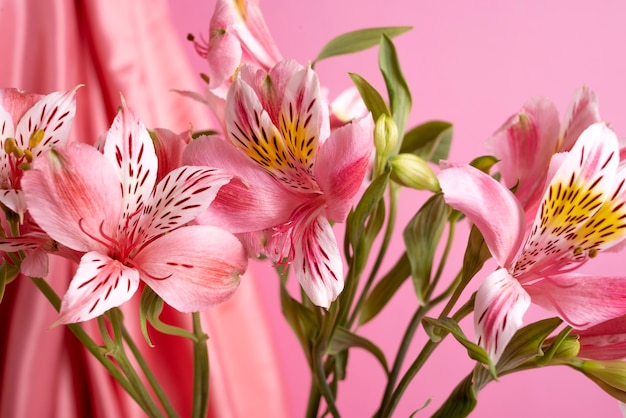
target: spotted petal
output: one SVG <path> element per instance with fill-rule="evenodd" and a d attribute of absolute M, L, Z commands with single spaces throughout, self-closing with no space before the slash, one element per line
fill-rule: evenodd
<path fill-rule="evenodd" d="M 68 140 L 71 127 L 75 114 L 76 108 L 75 95 L 80 85 L 67 92 L 56 92 L 45 96 L 25 112 L 15 128 L 15 137 L 18 147 L 25 149 L 31 149 L 34 159 L 40 155 L 54 146 L 58 146 L 64 144 Z M 43 138 L 36 144 L 29 144 L 31 135 L 38 130 L 43 130 Z"/>
<path fill-rule="evenodd" d="M 60 312 L 60 317 L 56 323 L 72 323 L 84 321 L 97 317 L 113 307 L 119 306 L 131 298 L 138 288 L 139 280 L 139 274 L 137 270 L 112 259 L 101 253 L 93 251 L 85 254 L 82 258 L 78 269 L 63 299 Z"/>
<path fill-rule="evenodd" d="M 602 277 L 571 273 L 552 276 L 523 286 L 532 297 L 533 302 L 556 314 L 573 327 L 579 329 L 585 329 L 603 322 L 626 314 L 626 277 Z"/>
<path fill-rule="evenodd" d="M 239 278 L 247 269 L 247 257 L 242 245 L 234 236 L 219 228 L 208 226 L 188 226 L 180 228 L 158 238 L 143 249 L 135 259 L 142 272 L 142 279 L 169 305 L 182 312 L 202 311 L 229 298 L 239 285 Z"/>
<path fill-rule="evenodd" d="M 152 140 L 143 122 L 129 109 L 124 105 L 116 116 L 107 134 L 104 146 L 104 155 L 114 166 L 119 178 L 120 188 L 122 192 L 122 219 L 119 224 L 121 234 L 125 230 L 132 230 L 139 219 L 137 215 L 152 192 L 156 182 L 158 166 L 158 161 Z"/>
<path fill-rule="evenodd" d="M 222 186 L 230 181 L 232 175 L 216 168 L 183 166 L 176 169 L 164 177 L 156 187 L 154 193 L 146 203 L 146 210 L 144 218 L 147 222 L 145 226 L 145 239 L 146 243 L 157 236 L 186 224 L 207 209 Z"/>
<path fill-rule="evenodd" d="M 496 363 L 507 345 L 515 333 L 522 325 L 522 317 L 530 305 L 531 298 L 516 279 L 510 275 L 506 269 L 498 269 L 487 277 L 477 292 L 475 302 L 475 308 L 474 321 L 477 343 L 485 348 L 493 362 Z"/>
<path fill-rule="evenodd" d="M 318 216 L 309 222 L 303 222 L 299 225 L 300 231 L 296 232 L 297 237 L 294 241 L 293 248 L 295 252 L 293 266 L 296 276 L 302 287 L 307 295 L 315 305 L 328 308 L 341 292 L 344 286 L 343 277 L 343 264 L 333 231 L 327 219 L 323 216 Z"/>
<path fill-rule="evenodd" d="M 580 256 L 593 256 L 597 242 L 589 240 L 589 236 L 583 235 L 581 228 L 593 218 L 603 204 L 614 192 L 619 155 L 616 135 L 603 124 L 594 124 L 585 130 L 554 175 L 545 193 L 539 208 L 524 251 L 515 267 L 515 275 L 531 270 L 538 271 L 557 268 L 554 262 L 565 258 L 574 259 Z"/>
<path fill-rule="evenodd" d="M 499 266 L 506 267 L 510 266 L 521 246 L 525 231 L 525 219 L 523 211 L 515 196 L 505 187 L 483 172 L 470 166 L 457 166 L 442 170 L 438 175 L 445 201 L 451 206 L 467 215 L 481 232 L 489 249 Z"/>

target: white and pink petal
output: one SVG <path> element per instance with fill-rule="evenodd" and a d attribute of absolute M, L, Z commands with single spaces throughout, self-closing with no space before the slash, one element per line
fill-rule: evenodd
<path fill-rule="evenodd" d="M 476 294 L 474 313 L 474 321 L 476 337 L 476 342 L 486 350 L 495 365 L 507 345 L 517 330 L 522 326 L 524 314 L 530 305 L 532 299 L 517 280 L 505 269 L 498 269 L 487 277 L 478 290 Z"/>
<path fill-rule="evenodd" d="M 80 322 L 95 318 L 112 308 L 120 306 L 131 298 L 137 290 L 139 283 L 139 273 L 136 269 L 126 266 L 120 262 L 110 258 L 104 254 L 95 251 L 84 254 L 77 270 L 63 299 L 60 312 L 60 317 L 55 324 Z"/>
<path fill-rule="evenodd" d="M 324 216 L 317 216 L 312 219 L 302 222 L 295 226 L 293 246 L 294 258 L 292 264 L 296 277 L 304 291 L 315 305 L 328 309 L 331 303 L 336 299 L 343 289 L 344 285 L 343 276 L 343 264 L 335 236 L 330 224 Z"/>

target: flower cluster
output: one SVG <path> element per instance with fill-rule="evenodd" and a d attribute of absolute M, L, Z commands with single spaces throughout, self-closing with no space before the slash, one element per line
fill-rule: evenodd
<path fill-rule="evenodd" d="M 388 99 L 357 74 L 352 75 L 355 86 L 331 105 L 312 64 L 306 65 L 281 57 L 255 1 L 218 0 L 207 37 L 192 37 L 197 52 L 207 61 L 205 93 L 181 92 L 209 105 L 221 128 L 207 135 L 147 127 L 125 102 L 96 147 L 69 140 L 79 87 L 42 96 L 11 89 L 0 90 L 2 235 L 0 239 L 2 287 L 17 277 L 46 278 L 48 254 L 70 258 L 78 266 L 60 305 L 57 324 L 66 324 L 86 342 L 76 323 L 97 319 L 105 344 L 118 337 L 111 355 L 129 377 L 120 349 L 129 337 L 122 334 L 116 309 L 141 292 L 141 322 L 147 341 L 146 320 L 159 330 L 191 338 L 200 364 L 207 340 L 194 321 L 194 333 L 162 325 L 158 319 L 163 302 L 180 312 L 199 312 L 228 299 L 235 292 L 251 258 L 265 258 L 278 269 L 283 312 L 301 344 L 313 375 L 308 414 L 316 417 L 323 402 L 331 415 L 340 416 L 335 401 L 351 347 L 364 348 L 379 361 L 388 380 L 376 416 L 390 416 L 407 386 L 442 339 L 451 334 L 467 349 L 476 366 L 434 415 L 465 416 L 473 409 L 477 392 L 501 375 L 550 364 L 568 365 L 586 375 L 614 397 L 626 402 L 624 377 L 626 350 L 626 277 L 604 277 L 575 271 L 603 252 L 620 250 L 626 237 L 626 154 L 614 132 L 600 117 L 596 95 L 586 86 L 577 91 L 562 123 L 552 102 L 541 97 L 530 100 L 487 141 L 495 157 L 481 157 L 467 164 L 447 160 L 452 125 L 434 120 L 405 131 L 412 97 L 403 78 L 391 38 L 408 28 L 376 28 L 333 39 L 315 60 L 378 46 Z M 416 311 L 391 366 L 376 344 L 359 334 L 360 326 L 375 318 L 409 276 L 414 283 Z M 402 186 L 428 193 L 428 199 L 403 230 L 405 250 L 389 273 L 379 273 L 395 228 L 398 192 Z M 461 269 L 456 277 L 442 281 L 456 223 L 466 218 L 473 224 Z M 411 367 L 399 376 L 419 325 L 430 337 Z M 542 320 L 525 325 L 523 316 L 533 302 L 548 312 Z M 290 273 L 299 281 L 303 295 L 295 298 L 284 285 Z M 479 288 L 460 308 L 456 305 L 470 281 L 479 281 Z M 466 336 L 460 322 L 473 312 L 474 339 Z M 341 249 L 333 229 L 334 223 L 346 223 L 345 242 Z M 491 256 L 498 267 L 483 274 L 482 265 Z M 93 348 L 94 355 L 112 371 L 116 366 Z M 437 250 L 447 228 L 448 236 L 443 252 Z M 444 306 L 436 318 L 428 316 L 437 305 Z M 148 412 L 153 411 L 150 402 L 141 405 Z M 37 285 L 50 294 L 40 278 Z M 103 318 L 111 323 L 112 337 Z"/>

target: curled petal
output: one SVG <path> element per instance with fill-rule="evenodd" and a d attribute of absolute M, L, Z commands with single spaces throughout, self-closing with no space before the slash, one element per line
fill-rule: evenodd
<path fill-rule="evenodd" d="M 447 168 L 441 171 L 438 176 L 445 200 L 449 205 L 467 215 L 470 220 L 475 224 L 482 234 L 489 249 L 499 266 L 509 267 L 521 246 L 525 230 L 525 219 L 523 211 L 515 196 L 505 187 L 483 172 L 470 166 L 459 166 Z"/>
<path fill-rule="evenodd" d="M 85 321 L 97 317 L 113 307 L 118 307 L 131 298 L 138 288 L 139 280 L 139 274 L 137 270 L 110 258 L 106 255 L 94 251 L 85 254 L 82 258 L 77 271 L 63 299 L 60 312 L 60 317 L 56 323 L 71 323 Z"/>
<path fill-rule="evenodd" d="M 532 296 L 533 302 L 556 314 L 573 327 L 577 329 L 585 329 L 603 322 L 626 314 L 626 277 L 602 277 L 577 274 L 561 274 L 546 278 L 524 286 L 527 292 Z"/>
<path fill-rule="evenodd" d="M 515 193 L 526 212 L 532 212 L 543 193 L 550 159 L 557 147 L 560 123 L 557 109 L 552 102 L 544 98 L 536 98 L 527 102 L 519 113 L 513 116 L 488 140 L 488 144 L 493 154 L 501 161 L 499 168 L 505 183 L 508 188 L 516 187 Z"/>
<path fill-rule="evenodd" d="M 522 317 L 530 305 L 531 299 L 529 295 L 515 278 L 510 275 L 506 269 L 499 269 L 488 276 L 478 290 L 476 296 L 474 321 L 477 343 L 485 348 L 494 363 L 496 363 L 507 345 L 515 333 L 522 325 Z"/>
<path fill-rule="evenodd" d="M 334 301 L 343 289 L 343 266 L 340 254 L 334 234 L 328 220 L 323 216 L 317 216 L 309 223 L 304 223 L 298 227 L 304 229 L 297 232 L 297 237 L 294 241 L 293 246 L 294 253 L 293 267 L 298 280 L 307 295 L 315 305 L 329 309 L 330 303 Z"/>
<path fill-rule="evenodd" d="M 248 62 L 256 62 L 266 69 L 274 66 L 282 57 L 267 27 L 263 17 L 257 0 L 246 0 L 228 3 L 234 3 L 236 13 L 235 17 L 236 19 L 234 27 L 241 41 Z"/>
<path fill-rule="evenodd" d="M 341 222 L 345 219 L 356 195 L 363 183 L 367 171 L 374 147 L 373 136 L 373 122 L 370 116 L 353 122 L 335 130 L 321 148 L 314 169 L 316 179 L 326 198 L 328 218 L 334 221 Z"/>
<path fill-rule="evenodd" d="M 241 243 L 232 235 L 216 227 L 195 225 L 179 228 L 156 239 L 137 254 L 135 260 L 141 271 L 142 279 L 169 305 L 182 312 L 202 311 L 229 298 L 238 286 L 240 277 L 247 269 L 247 256 Z"/>
<path fill-rule="evenodd" d="M 587 86 L 583 86 L 576 91 L 562 125 L 560 151 L 569 151 L 577 140 L 583 131 L 592 124 L 602 121 L 599 113 L 598 100 L 597 95 L 591 90 Z"/>
<path fill-rule="evenodd" d="M 7 189 L 3 190 L 0 190 L 0 202 L 8 208 L 15 213 L 19 215 L 21 222 L 27 209 L 27 206 L 24 195 L 22 190 L 16 189 Z"/>

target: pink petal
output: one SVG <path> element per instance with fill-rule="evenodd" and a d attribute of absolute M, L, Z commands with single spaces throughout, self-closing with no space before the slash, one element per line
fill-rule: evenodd
<path fill-rule="evenodd" d="M 59 319 L 56 323 L 71 323 L 85 321 L 97 317 L 113 307 L 118 307 L 131 298 L 138 288 L 139 280 L 139 274 L 137 270 L 110 258 L 106 255 L 94 251 L 85 254 L 81 260 L 79 267 L 63 299 Z"/>
<path fill-rule="evenodd" d="M 242 50 L 240 42 L 236 36 L 232 33 L 230 28 L 225 28 L 216 30 L 212 28 L 208 46 L 207 54 L 209 82 L 208 87 L 212 89 L 220 87 L 222 85 L 229 85 L 233 77 L 242 61 Z M 220 1 L 216 5 L 216 9 L 219 7 Z"/>
<path fill-rule="evenodd" d="M 106 245 L 101 241 L 94 238 L 103 232 L 109 236 L 113 235 L 120 218 L 121 195 L 118 178 L 110 163 L 93 147 L 77 143 L 66 147 L 50 151 L 47 157 L 38 159 L 35 169 L 25 172 L 22 183 L 29 211 L 39 226 L 53 239 L 74 250 L 83 251 L 98 249 L 105 251 Z"/>
<path fill-rule="evenodd" d="M 57 92 L 46 95 L 29 109 L 24 114 L 15 128 L 15 137 L 17 145 L 23 149 L 32 149 L 33 158 L 36 158 L 44 152 L 55 146 L 63 145 L 68 140 L 71 127 L 75 114 L 76 108 L 75 95 L 80 85 L 67 92 Z M 44 130 L 44 136 L 40 143 L 32 148 L 29 145 L 30 136 L 39 129 Z"/>
<path fill-rule="evenodd" d="M 32 251 L 26 253 L 26 257 L 22 261 L 20 268 L 20 272 L 26 276 L 30 277 L 34 277 L 45 278 L 48 273 L 48 255 L 43 249 L 39 248 Z"/>
<path fill-rule="evenodd" d="M 9 154 L 4 152 L 5 142 L 7 138 L 13 138 L 15 135 L 13 119 L 11 114 L 0 106 L 0 182 L 0 187 L 5 188 L 12 187 L 12 171 L 9 162 Z M 4 93 L 8 90 L 0 90 L 0 94 Z"/>
<path fill-rule="evenodd" d="M 580 348 L 579 357 L 600 360 L 616 360 L 626 358 L 626 315 L 607 321 L 586 329 L 587 330 L 574 330 L 573 333 L 579 335 Z"/>
<path fill-rule="evenodd" d="M 626 277 L 602 277 L 577 274 L 559 274 L 523 286 L 531 296 L 533 302 L 556 314 L 573 327 L 579 329 L 585 329 L 603 322 L 626 314 Z"/>
<path fill-rule="evenodd" d="M 374 148 L 373 137 L 374 124 L 370 116 L 353 122 L 335 130 L 321 148 L 314 169 L 315 176 L 320 188 L 324 193 L 328 207 L 327 212 L 328 219 L 338 222 L 344 221 L 356 195 L 363 183 Z"/>
<path fill-rule="evenodd" d="M 331 128 L 337 128 L 356 119 L 365 118 L 368 114 L 368 110 L 356 87 L 352 87 L 345 90 L 334 99 L 330 105 L 331 117 Z"/>
<path fill-rule="evenodd" d="M 293 243 L 294 258 L 292 263 L 296 276 L 304 291 L 315 305 L 328 309 L 330 305 L 343 290 L 343 266 L 341 257 L 334 233 L 327 219 L 323 216 L 317 216 L 311 221 L 298 226 L 297 237 Z"/>
<path fill-rule="evenodd" d="M 438 176 L 445 200 L 449 205 L 467 215 L 470 220 L 475 224 L 482 234 L 489 249 L 499 266 L 509 267 L 521 246 L 525 231 L 525 218 L 521 206 L 515 197 L 509 190 L 489 176 L 477 169 L 470 166 L 459 166 L 445 169 L 440 172 Z"/>
<path fill-rule="evenodd" d="M 28 93 L 15 88 L 4 88 L 0 90 L 0 105 L 6 112 L 12 116 L 12 121 L 11 126 L 15 127 L 26 112 L 45 96 L 34 93 Z"/>
<path fill-rule="evenodd" d="M 515 193 L 526 212 L 533 211 L 544 191 L 547 170 L 550 162 L 550 158 L 557 148 L 560 128 L 558 112 L 553 103 L 544 98 L 536 98 L 527 102 L 519 113 L 513 116 L 487 141 L 491 151 L 501 162 L 498 166 L 507 188 L 517 187 Z"/>
<path fill-rule="evenodd" d="M 192 139 L 190 130 L 178 134 L 173 132 L 168 129 L 157 128 L 151 131 L 150 130 L 158 163 L 157 177 L 156 181 L 160 181 L 169 172 L 182 165 L 182 155 L 186 145 L 190 143 Z"/>
<path fill-rule="evenodd" d="M 153 238 L 187 223 L 207 209 L 222 186 L 230 181 L 232 176 L 224 171 L 215 168 L 183 166 L 178 168 L 171 172 L 157 185 L 153 194 L 147 202 L 143 218 L 147 224 L 143 225 L 145 229 L 145 241 L 149 242 Z"/>
<path fill-rule="evenodd" d="M 239 276 L 244 273 L 247 267 L 247 257 L 242 245 L 234 236 L 219 228 L 208 226 L 189 226 L 177 229 L 156 239 L 137 254 L 135 261 L 141 270 L 143 280 L 169 305 L 182 312 L 202 311 L 229 298 L 239 285 Z"/>
<path fill-rule="evenodd" d="M 254 60 L 266 69 L 274 66 L 282 57 L 267 27 L 258 4 L 258 0 L 249 0 L 242 2 L 233 2 L 236 9 L 236 20 L 234 26 L 237 34 L 241 41 L 248 60 Z"/>
<path fill-rule="evenodd" d="M 567 151 L 571 149 L 583 131 L 593 123 L 601 122 L 601 118 L 599 112 L 597 95 L 591 90 L 586 85 L 576 91 L 565 117 L 562 128 L 561 137 L 561 142 L 560 151 Z"/>
<path fill-rule="evenodd" d="M 508 343 L 516 332 L 522 325 L 523 316 L 530 305 L 530 297 L 515 278 L 510 275 L 506 269 L 499 269 L 489 275 L 480 287 L 476 294 L 474 314 L 474 321 L 477 343 L 485 348 L 493 362 L 497 362 Z"/>
<path fill-rule="evenodd" d="M 290 192 L 254 163 L 238 149 L 217 137 L 201 137 L 189 144 L 184 153 L 183 160 L 185 164 L 206 166 L 224 169 L 236 176 L 230 183 L 221 188 L 216 198 L 208 209 L 198 217 L 198 223 L 218 226 L 233 233 L 250 232 L 269 228 L 286 222 L 295 208 L 303 202 L 301 197 Z"/>
<path fill-rule="evenodd" d="M 138 221 L 138 212 L 143 209 L 144 203 L 151 194 L 156 182 L 158 167 L 158 161 L 152 140 L 145 126 L 135 113 L 123 105 L 121 109 L 116 116 L 106 136 L 103 154 L 116 169 L 122 193 L 122 219 L 120 223 L 120 234 L 126 229 L 132 229 L 132 225 Z"/>

